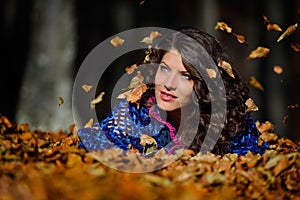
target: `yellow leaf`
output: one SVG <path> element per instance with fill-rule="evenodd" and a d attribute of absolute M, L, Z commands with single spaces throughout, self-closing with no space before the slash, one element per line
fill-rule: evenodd
<path fill-rule="evenodd" d="M 219 60 L 218 66 L 224 69 L 230 77 L 235 78 L 234 74 L 233 73 L 232 68 L 230 64 L 231 63 L 229 63 L 225 61 L 221 60 L 220 62 Z"/>
<path fill-rule="evenodd" d="M 89 118 L 91 119 L 85 124 L 84 128 L 92 128 L 93 124 L 93 118 Z"/>
<path fill-rule="evenodd" d="M 97 97 L 98 98 L 93 99 L 90 103 L 90 107 L 93 108 L 95 107 L 95 105 L 103 101 L 103 97 L 105 93 L 105 92 L 102 91 Z"/>
<path fill-rule="evenodd" d="M 258 46 L 255 50 L 251 51 L 251 52 L 248 57 L 248 59 L 255 59 L 265 57 L 269 54 L 270 50 L 270 49 L 264 47 Z"/>
<path fill-rule="evenodd" d="M 213 69 L 208 68 L 207 67 L 206 72 L 211 79 L 217 78 L 216 77 L 216 71 Z"/>
<path fill-rule="evenodd" d="M 258 90 L 264 91 L 264 89 L 260 82 L 255 78 L 256 77 L 251 76 L 248 81 L 249 84 L 255 88 L 260 89 Z"/>
<path fill-rule="evenodd" d="M 115 47 L 121 46 L 124 42 L 125 40 L 118 36 L 115 37 L 109 42 Z"/>
<path fill-rule="evenodd" d="M 59 96 L 58 99 L 58 104 L 59 106 L 63 104 L 64 103 L 64 99 L 63 98 Z"/>
<path fill-rule="evenodd" d="M 246 112 L 248 113 L 249 112 L 258 111 L 258 107 L 257 106 L 254 102 L 253 99 L 250 98 L 246 100 L 245 104 L 247 107 Z"/>
<path fill-rule="evenodd" d="M 298 26 L 297 22 L 296 24 L 289 26 L 286 30 L 277 40 L 277 42 L 279 42 L 285 38 L 286 37 L 294 33 Z"/>
<path fill-rule="evenodd" d="M 227 31 L 225 32 L 230 33 L 232 32 L 232 28 L 228 26 L 225 22 L 217 22 L 216 27 L 215 25 L 215 30 Z"/>

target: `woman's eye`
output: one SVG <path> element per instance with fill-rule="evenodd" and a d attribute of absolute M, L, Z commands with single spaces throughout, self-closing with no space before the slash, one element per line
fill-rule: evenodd
<path fill-rule="evenodd" d="M 168 71 L 168 68 L 166 66 L 162 65 L 160 65 L 160 70 L 163 71 Z"/>
<path fill-rule="evenodd" d="M 191 76 L 188 74 L 182 74 L 182 77 L 188 80 L 191 80 Z"/>

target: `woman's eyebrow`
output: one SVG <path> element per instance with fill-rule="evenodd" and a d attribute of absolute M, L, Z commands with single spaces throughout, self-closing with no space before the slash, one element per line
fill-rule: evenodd
<path fill-rule="evenodd" d="M 178 71 L 179 73 L 184 74 L 191 74 L 189 72 L 185 70 L 186 71 Z M 162 60 L 160 64 L 162 64 L 169 68 L 170 68 L 169 65 L 168 65 L 163 61 Z"/>

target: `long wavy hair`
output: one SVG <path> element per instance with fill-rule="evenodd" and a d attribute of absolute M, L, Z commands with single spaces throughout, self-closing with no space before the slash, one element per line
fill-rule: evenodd
<path fill-rule="evenodd" d="M 180 122 L 187 124 L 194 119 L 198 119 L 198 125 L 193 124 L 186 126 L 181 135 L 182 142 L 188 141 L 188 148 L 198 153 L 201 149 L 210 149 L 212 153 L 223 155 L 228 152 L 231 137 L 237 133 L 245 130 L 245 120 L 246 108 L 245 101 L 250 97 L 248 88 L 234 68 L 232 70 L 234 78 L 227 73 L 223 68 L 218 66 L 219 61 L 225 61 L 232 64 L 229 60 L 229 56 L 224 50 L 219 42 L 212 36 L 206 33 L 191 27 L 184 27 L 177 30 L 179 32 L 167 36 L 160 41 L 157 45 L 151 49 L 150 59 L 149 63 L 157 64 L 160 63 L 164 55 L 168 50 L 175 49 L 178 51 L 182 58 L 183 65 L 190 74 L 194 83 L 194 97 L 192 102 L 200 109 L 195 109 L 192 113 Z M 223 84 L 215 83 L 214 88 L 218 89 L 225 88 L 225 92 L 226 112 L 216 112 L 212 113 L 211 105 L 217 105 L 219 101 L 219 96 L 212 96 L 205 81 L 208 75 L 206 71 L 213 63 L 218 71 Z M 148 91 L 142 96 L 142 103 L 150 95 L 154 95 L 154 84 L 148 84 Z M 146 75 L 149 83 L 154 80 L 156 69 L 155 66 L 150 72 L 148 71 Z M 223 124 L 216 124 L 211 121 L 213 115 L 220 118 L 223 116 L 225 120 Z M 191 141 L 189 136 L 192 131 L 196 132 Z M 219 137 L 215 143 L 216 133 Z M 220 135 L 216 132 L 222 131 Z M 208 133 L 209 126 L 211 128 Z"/>

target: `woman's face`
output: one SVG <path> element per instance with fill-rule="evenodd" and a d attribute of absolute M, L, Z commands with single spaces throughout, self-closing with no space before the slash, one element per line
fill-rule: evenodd
<path fill-rule="evenodd" d="M 191 101 L 192 94 L 193 90 L 194 82 L 191 78 L 191 76 L 186 70 L 182 62 L 182 59 L 180 55 L 177 50 L 171 50 L 164 55 L 160 64 L 157 71 L 155 78 L 155 94 L 158 106 L 162 109 L 166 111 L 172 111 L 188 105 Z"/>

